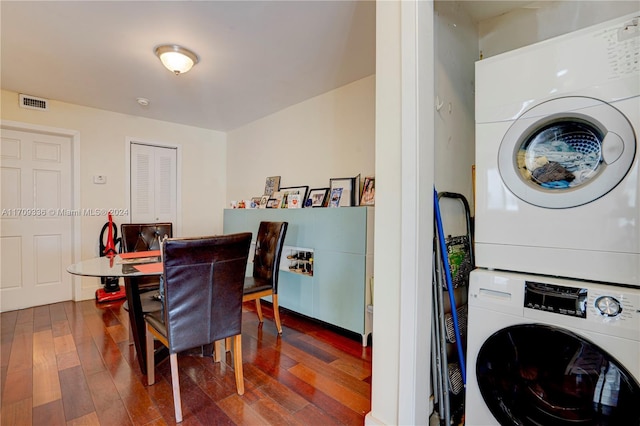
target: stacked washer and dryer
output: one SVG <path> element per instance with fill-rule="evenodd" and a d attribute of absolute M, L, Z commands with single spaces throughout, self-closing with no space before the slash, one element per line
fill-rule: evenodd
<path fill-rule="evenodd" d="M 467 355 L 466 424 L 471 426 L 508 425 L 640 425 L 640 193 L 639 149 L 640 121 L 640 12 L 477 62 L 476 67 L 476 180 L 475 255 L 477 269 L 470 274 Z"/>

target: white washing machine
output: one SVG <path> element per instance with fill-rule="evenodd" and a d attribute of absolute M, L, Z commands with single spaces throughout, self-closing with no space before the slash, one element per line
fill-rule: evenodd
<path fill-rule="evenodd" d="M 640 289 L 533 275 L 476 269 L 470 275 L 466 372 L 465 422 L 467 426 L 520 425 L 568 426 L 573 425 L 640 425 Z"/>
<path fill-rule="evenodd" d="M 640 10 L 638 13 L 476 62 L 476 170 L 475 253 L 477 266 L 482 267 L 640 286 L 640 189 L 638 137 L 640 133 Z"/>

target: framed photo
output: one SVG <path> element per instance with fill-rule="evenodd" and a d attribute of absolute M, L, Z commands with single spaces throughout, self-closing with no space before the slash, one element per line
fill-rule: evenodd
<path fill-rule="evenodd" d="M 341 194 L 339 198 L 339 207 L 351 206 L 355 206 L 359 205 L 360 197 L 360 174 L 354 177 L 344 178 L 330 178 L 330 190 L 331 198 L 330 203 L 333 201 L 334 189 L 341 188 Z"/>
<path fill-rule="evenodd" d="M 263 195 L 260 199 L 258 207 L 262 209 L 267 208 L 269 197 L 268 195 Z"/>
<path fill-rule="evenodd" d="M 281 208 L 289 208 L 289 195 L 295 194 L 299 195 L 298 202 L 298 206 L 303 202 L 300 200 L 306 200 L 307 191 L 309 187 L 307 186 L 299 186 L 297 187 L 288 187 L 280 188 L 280 192 L 282 195 L 282 199 Z"/>
<path fill-rule="evenodd" d="M 312 189 L 310 190 L 304 205 L 304 207 L 325 207 L 325 202 L 329 192 L 329 188 L 318 188 L 316 189 Z"/>
<path fill-rule="evenodd" d="M 259 207 L 261 199 L 261 197 L 252 197 L 247 208 L 255 209 Z"/>
<path fill-rule="evenodd" d="M 272 197 L 274 200 L 273 204 L 271 208 L 277 208 L 275 209 L 281 208 L 283 200 L 283 195 L 284 195 L 281 191 L 277 191 L 273 193 Z"/>
<path fill-rule="evenodd" d="M 375 202 L 375 177 L 365 177 L 364 182 L 362 194 L 360 202 L 360 205 L 367 206 L 373 206 Z"/>
<path fill-rule="evenodd" d="M 274 198 L 268 198 L 267 205 L 266 203 L 266 208 L 277 208 L 276 205 L 277 200 Z"/>
<path fill-rule="evenodd" d="M 280 186 L 280 176 L 274 176 L 270 177 L 266 178 L 265 186 L 264 195 L 272 196 L 274 192 L 278 191 Z"/>
<path fill-rule="evenodd" d="M 331 193 L 329 203 L 329 207 L 335 208 L 336 207 L 340 207 L 340 203 L 342 198 L 343 190 L 344 189 L 340 187 L 336 187 L 331 190 Z"/>

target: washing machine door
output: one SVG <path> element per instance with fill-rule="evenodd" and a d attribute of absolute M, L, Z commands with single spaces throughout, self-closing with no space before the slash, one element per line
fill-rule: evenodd
<path fill-rule="evenodd" d="M 543 208 L 570 208 L 589 203 L 603 196 L 613 189 L 629 172 L 636 154 L 636 137 L 632 125 L 623 113 L 608 103 L 590 97 L 562 97 L 541 103 L 529 109 L 516 119 L 505 134 L 499 148 L 498 163 L 501 176 L 505 184 L 514 195 L 526 202 Z"/>
<path fill-rule="evenodd" d="M 640 385 L 626 369 L 603 348 L 567 330 L 540 324 L 523 324 L 509 327 L 496 332 L 484 343 L 477 357 L 476 372 L 481 395 L 493 415 L 501 425 L 537 425 L 554 426 L 583 425 L 640 425 Z"/>

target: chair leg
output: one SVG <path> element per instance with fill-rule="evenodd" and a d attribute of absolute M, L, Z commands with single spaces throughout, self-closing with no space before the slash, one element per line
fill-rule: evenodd
<path fill-rule="evenodd" d="M 280 317 L 279 313 L 278 296 L 277 294 L 273 294 L 272 297 L 272 301 L 274 317 L 278 334 L 282 334 L 282 329 Z"/>
<path fill-rule="evenodd" d="M 147 349 L 146 354 L 147 380 L 149 386 L 155 384 L 155 371 L 154 346 L 154 338 L 148 326 L 145 328 L 146 344 Z"/>
<path fill-rule="evenodd" d="M 173 352 L 170 356 L 170 361 L 172 380 L 172 385 L 174 401 L 175 413 L 176 422 L 178 423 L 182 421 L 182 416 L 181 401 L 178 371 L 177 354 Z"/>
<path fill-rule="evenodd" d="M 261 323 L 263 322 L 263 316 L 261 307 L 260 298 L 259 298 L 255 300 L 256 305 L 256 309 L 260 324 Z"/>
<path fill-rule="evenodd" d="M 233 336 L 234 347 L 233 354 L 235 375 L 237 392 L 240 396 L 244 394 L 243 365 L 242 360 L 242 353 L 241 334 Z"/>
<path fill-rule="evenodd" d="M 222 351 L 223 353 L 222 346 L 222 340 L 218 340 L 214 342 L 214 362 L 220 362 L 222 357 Z"/>

